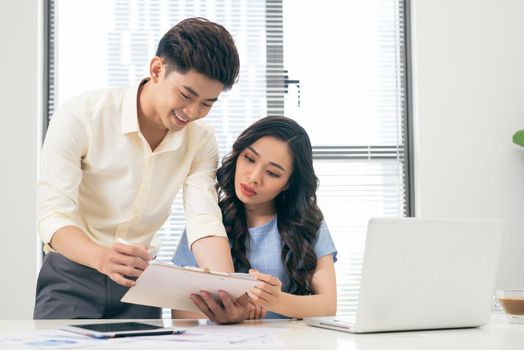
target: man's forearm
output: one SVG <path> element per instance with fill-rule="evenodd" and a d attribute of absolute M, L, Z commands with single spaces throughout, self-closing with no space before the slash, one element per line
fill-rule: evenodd
<path fill-rule="evenodd" d="M 67 258 L 75 262 L 92 268 L 100 271 L 100 264 L 103 259 L 103 255 L 107 253 L 108 248 L 103 247 L 95 243 L 79 228 L 75 226 L 65 226 L 54 233 L 50 243 L 52 248 Z"/>
<path fill-rule="evenodd" d="M 210 270 L 226 272 L 234 272 L 234 267 L 230 251 L 230 247 L 227 238 L 223 237 L 209 236 L 198 240 L 192 244 L 191 248 L 199 267 L 204 268 L 209 268 Z"/>

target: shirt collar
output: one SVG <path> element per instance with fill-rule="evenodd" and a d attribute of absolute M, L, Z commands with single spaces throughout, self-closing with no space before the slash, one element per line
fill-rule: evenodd
<path fill-rule="evenodd" d="M 141 85 L 145 84 L 150 78 L 143 78 L 139 83 L 129 87 L 125 93 L 123 101 L 121 126 L 123 134 L 128 134 L 134 132 L 138 132 L 139 130 L 137 103 L 138 91 Z"/>
<path fill-rule="evenodd" d="M 155 149 L 154 153 L 160 153 L 168 151 L 173 151 L 179 148 L 182 142 L 186 133 L 186 129 L 190 126 L 188 125 L 181 130 L 176 132 L 169 131 L 164 138 L 159 146 Z"/>
<path fill-rule="evenodd" d="M 125 93 L 123 102 L 121 127 L 123 135 L 135 132 L 140 132 L 137 106 L 138 91 L 142 85 L 148 82 L 150 78 L 144 78 L 139 83 L 129 87 Z M 154 152 L 157 153 L 174 150 L 178 149 L 180 147 L 188 126 L 179 131 L 178 132 L 168 132 L 161 143 Z"/>

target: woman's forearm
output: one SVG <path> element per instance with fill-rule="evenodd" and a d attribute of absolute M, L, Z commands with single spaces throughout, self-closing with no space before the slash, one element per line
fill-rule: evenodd
<path fill-rule="evenodd" d="M 271 311 L 289 317 L 300 318 L 316 316 L 332 316 L 336 314 L 336 298 L 333 298 L 326 295 L 295 295 L 283 292 L 279 299 L 278 305 Z"/>

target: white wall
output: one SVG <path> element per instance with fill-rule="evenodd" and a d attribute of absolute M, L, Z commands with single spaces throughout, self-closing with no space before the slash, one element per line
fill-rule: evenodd
<path fill-rule="evenodd" d="M 524 0 L 412 0 L 412 34 L 415 92 L 416 179 L 417 215 L 428 217 L 443 217 L 500 218 L 505 221 L 503 251 L 498 282 L 499 287 L 524 287 L 524 152 L 511 145 L 511 135 L 524 126 Z"/>
<path fill-rule="evenodd" d="M 1 269 L 0 310 L 0 319 L 32 319 L 36 273 L 36 231 L 35 227 L 36 205 L 35 197 L 38 132 L 37 134 L 38 113 L 40 106 L 38 74 L 39 70 L 38 53 L 39 34 L 38 0 L 33 0 L 0 1 L 0 41 L 2 49 L 0 56 L 0 162 L 1 166 L 0 177 L 0 225 L 1 238 L 0 265 Z"/>

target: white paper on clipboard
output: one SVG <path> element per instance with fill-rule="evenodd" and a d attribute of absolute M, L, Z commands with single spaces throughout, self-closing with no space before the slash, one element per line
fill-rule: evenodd
<path fill-rule="evenodd" d="M 209 292 L 218 302 L 218 290 L 225 290 L 234 300 L 255 286 L 261 283 L 255 277 L 244 274 L 231 274 L 190 267 L 181 267 L 171 264 L 158 262 L 154 261 L 149 265 L 136 281 L 136 285 L 128 290 L 121 300 L 122 302 L 190 311 L 200 311 L 189 297 L 193 293 L 198 293 L 202 290 Z"/>

